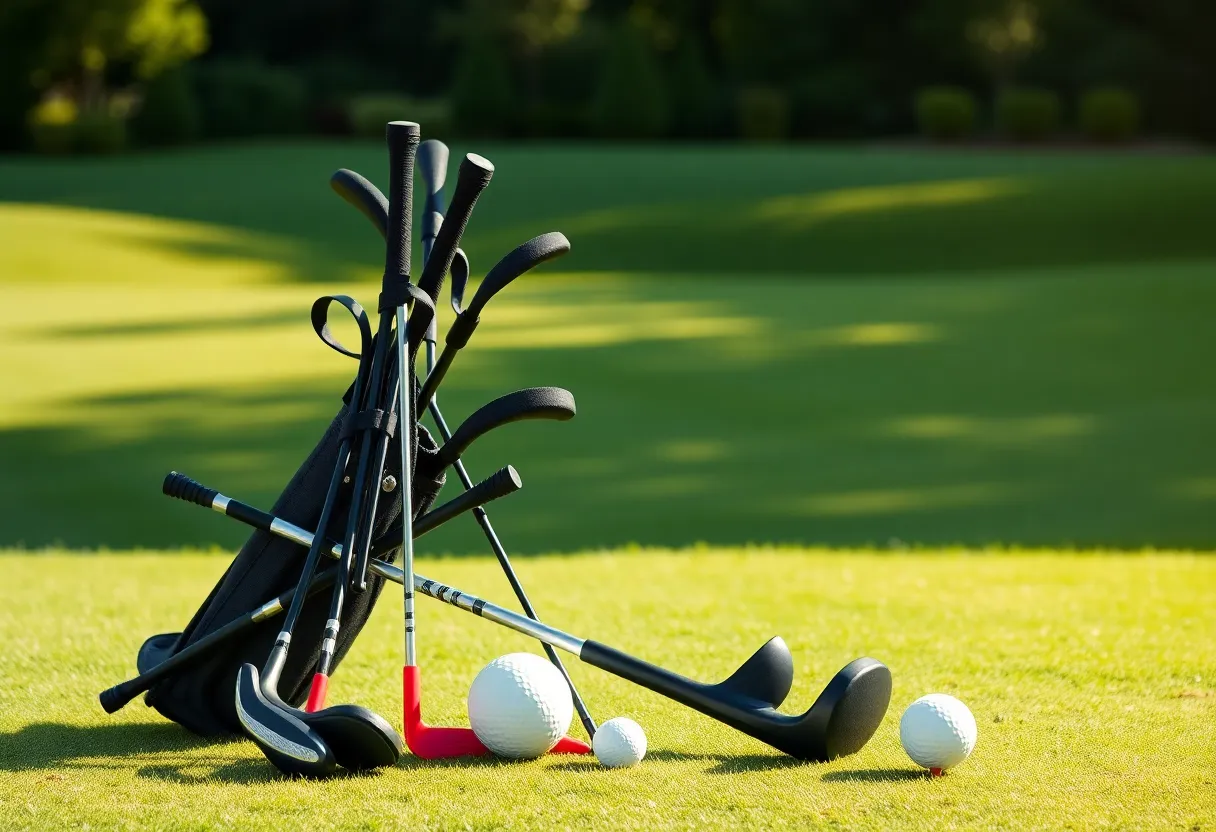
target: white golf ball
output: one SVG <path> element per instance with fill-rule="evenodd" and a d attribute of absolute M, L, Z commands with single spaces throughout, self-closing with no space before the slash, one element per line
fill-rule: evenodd
<path fill-rule="evenodd" d="M 977 726 L 974 716 L 963 702 L 947 694 L 929 694 L 913 702 L 904 713 L 900 722 L 900 739 L 905 750 L 913 761 L 924 768 L 944 770 L 960 763 L 971 754 L 977 739 Z"/>
<path fill-rule="evenodd" d="M 647 747 L 646 735 L 640 725 L 628 717 L 618 717 L 607 721 L 597 728 L 592 741 L 593 750 L 600 763 L 608 768 L 627 767 L 636 765 L 644 758 Z"/>
<path fill-rule="evenodd" d="M 500 756 L 521 759 L 539 757 L 551 749 L 568 731 L 573 714 L 573 704 L 569 686 L 556 667 L 541 657 L 530 653 L 513 653 L 497 658 L 480 671 L 470 687 L 468 699 L 468 713 L 471 726 L 476 735 L 487 748 Z"/>

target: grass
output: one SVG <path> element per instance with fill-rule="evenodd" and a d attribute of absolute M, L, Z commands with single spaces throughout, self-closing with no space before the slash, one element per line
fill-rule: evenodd
<path fill-rule="evenodd" d="M 495 519 L 513 550 L 533 553 L 601 546 L 778 541 L 843 545 L 919 543 L 1209 547 L 1216 545 L 1215 332 L 1208 317 L 1216 301 L 1216 160 L 1208 156 L 1154 157 L 788 148 L 615 149 L 587 147 L 483 147 L 499 168 L 466 237 L 476 272 L 536 232 L 561 228 L 573 239 L 572 255 L 503 293 L 442 389 L 450 423 L 502 391 L 534 384 L 560 384 L 576 392 L 581 413 L 570 425 L 522 424 L 481 441 L 468 455 L 474 474 L 516 463 L 527 485 Z M 306 320 L 312 298 L 335 290 L 374 300 L 379 243 L 365 221 L 330 194 L 324 179 L 340 165 L 383 178 L 383 151 L 370 144 L 228 146 L 107 161 L 0 160 L 0 497 L 0 544 L 31 547 L 236 546 L 244 530 L 158 496 L 159 479 L 172 467 L 256 504 L 269 505 L 331 417 L 354 366 L 318 345 Z M 471 523 L 426 538 L 432 552 L 466 552 L 482 546 Z"/>
<path fill-rule="evenodd" d="M 571 671 L 598 718 L 630 714 L 649 734 L 649 756 L 637 769 L 608 771 L 585 759 L 420 763 L 410 758 L 382 774 L 317 783 L 281 780 L 250 743 L 200 741 L 136 703 L 112 717 L 100 712 L 95 693 L 133 672 L 135 651 L 144 636 L 180 627 L 228 563 L 226 554 L 7 554 L 0 558 L 0 639 L 11 645 L 0 695 L 0 806 L 5 828 L 178 829 L 243 828 L 606 828 L 1211 829 L 1216 815 L 1216 559 L 1201 555 L 949 550 L 900 554 L 767 547 L 689 551 L 648 550 L 525 559 L 518 566 L 546 620 L 705 680 L 724 676 L 773 633 L 784 634 L 795 655 L 796 679 L 786 710 L 803 710 L 835 670 L 860 654 L 888 661 L 896 678 L 892 707 L 873 741 L 858 754 L 825 765 L 801 764 L 703 717 L 571 660 Z M 476 671 L 497 654 L 537 648 L 522 637 L 425 600 L 419 629 L 427 718 L 435 724 L 465 724 L 464 697 Z M 925 779 L 898 746 L 898 717 L 911 700 L 928 691 L 947 691 L 969 703 L 980 725 L 973 757 L 941 779 Z M 335 679 L 334 698 L 369 705 L 399 726 L 400 607 L 391 597 L 379 606 Z M 423 573 L 497 600 L 509 594 L 493 560 L 477 557 L 421 560 Z"/>

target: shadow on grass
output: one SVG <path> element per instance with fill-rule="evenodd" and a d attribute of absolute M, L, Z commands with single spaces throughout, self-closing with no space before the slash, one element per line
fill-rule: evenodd
<path fill-rule="evenodd" d="M 824 774 L 822 778 L 825 782 L 896 782 L 912 780 L 925 779 L 929 777 L 928 772 L 916 769 L 898 768 L 881 768 L 879 769 L 865 769 L 834 771 Z"/>
<path fill-rule="evenodd" d="M 737 755 L 685 752 L 660 749 L 647 752 L 645 761 L 677 762 L 700 761 L 715 763 L 706 772 L 716 774 L 735 774 L 745 772 L 779 770 L 808 767 L 817 764 L 780 754 L 745 754 Z M 552 769 L 574 772 L 606 771 L 591 754 L 550 765 Z"/>
<path fill-rule="evenodd" d="M 12 733 L 0 734 L 0 771 L 21 772 L 62 768 L 85 769 L 110 769 L 135 765 L 150 755 L 191 752 L 220 744 L 229 744 L 232 740 L 203 738 L 191 734 L 179 726 L 166 723 L 114 724 L 82 726 L 58 723 L 32 723 Z M 186 782 L 202 782 L 220 779 L 230 782 L 255 782 L 274 778 L 274 770 L 262 760 L 235 760 L 225 757 L 193 754 L 179 765 L 156 762 L 140 766 L 137 771 L 141 776 L 170 777 Z M 191 768 L 214 769 L 205 776 L 193 776 L 186 773 Z"/>

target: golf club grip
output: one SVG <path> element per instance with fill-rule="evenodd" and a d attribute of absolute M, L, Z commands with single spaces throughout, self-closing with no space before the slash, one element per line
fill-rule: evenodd
<path fill-rule="evenodd" d="M 194 503 L 207 508 L 211 508 L 219 492 L 204 486 L 200 483 L 185 475 L 175 471 L 170 471 L 166 476 L 162 484 L 162 490 L 165 495 L 188 502 Z"/>
<path fill-rule="evenodd" d="M 451 465 L 478 438 L 496 427 L 517 421 L 529 419 L 568 420 L 576 414 L 574 395 L 564 388 L 552 387 L 537 387 L 517 391 L 498 398 L 483 406 L 462 423 L 449 441 L 445 443 L 439 451 L 436 462 L 441 469 Z"/>
<path fill-rule="evenodd" d="M 474 316 L 479 315 L 486 303 L 500 291 L 521 275 L 547 261 L 568 253 L 571 245 L 565 235 L 559 232 L 550 232 L 538 236 L 519 246 L 500 260 L 483 279 L 468 307 L 468 312 Z"/>
<path fill-rule="evenodd" d="M 390 163 L 389 213 L 386 229 L 386 249 L 384 291 L 389 292 L 392 284 L 409 276 L 411 253 L 412 200 L 415 159 L 419 141 L 419 125 L 412 122 L 395 121 L 387 123 L 386 132 Z"/>
<path fill-rule="evenodd" d="M 415 522 L 413 528 L 415 539 L 459 515 L 519 490 L 522 486 L 522 481 L 514 467 L 508 465 L 456 497 L 424 515 Z"/>
<path fill-rule="evenodd" d="M 388 200 L 377 187 L 359 173 L 346 169 L 340 169 L 331 176 L 330 181 L 331 188 L 345 201 L 361 212 L 376 228 L 382 237 L 386 237 L 388 222 Z"/>
<path fill-rule="evenodd" d="M 173 673 L 188 669 L 213 654 L 216 650 L 258 623 L 281 613 L 291 602 L 296 591 L 294 587 L 218 629 L 191 645 L 174 654 L 139 676 L 116 685 L 100 693 L 99 700 L 106 713 L 115 713 L 133 699 Z M 309 597 L 333 584 L 337 569 L 330 568 L 315 576 L 307 591 Z"/>
<path fill-rule="evenodd" d="M 487 160 L 475 154 L 468 154 L 461 163 L 455 188 L 443 223 L 437 234 L 430 256 L 424 267 L 418 285 L 437 302 L 443 283 L 444 277 L 450 268 L 456 251 L 477 199 L 488 184 L 494 172 L 494 166 Z"/>
<path fill-rule="evenodd" d="M 186 475 L 173 471 L 166 476 L 162 486 L 163 494 L 215 510 L 253 527 L 268 532 L 273 531 L 272 526 L 276 518 L 272 515 L 245 503 L 224 497 L 217 504 L 218 491 L 204 486 Z"/>

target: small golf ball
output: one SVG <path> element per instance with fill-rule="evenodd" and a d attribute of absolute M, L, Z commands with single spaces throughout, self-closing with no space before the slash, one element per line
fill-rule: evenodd
<path fill-rule="evenodd" d="M 965 760 L 973 750 L 977 739 L 977 726 L 974 716 L 963 702 L 946 694 L 929 694 L 913 702 L 904 713 L 900 722 L 900 741 L 911 759 L 920 766 L 933 770 L 945 770 Z"/>
<path fill-rule="evenodd" d="M 640 725 L 628 717 L 616 717 L 604 723 L 597 728 L 592 741 L 593 750 L 600 763 L 608 768 L 628 767 L 638 764 L 645 756 L 647 745 L 646 735 Z"/>
<path fill-rule="evenodd" d="M 497 658 L 481 670 L 471 685 L 468 697 L 468 714 L 471 727 L 480 741 L 491 751 L 503 757 L 522 759 L 539 757 L 551 749 L 568 731 L 573 714 L 573 702 L 568 684 L 556 667 L 541 657 L 530 653 L 513 653 Z"/>

